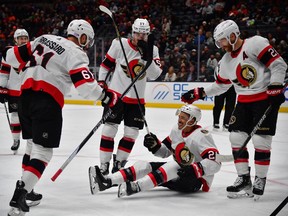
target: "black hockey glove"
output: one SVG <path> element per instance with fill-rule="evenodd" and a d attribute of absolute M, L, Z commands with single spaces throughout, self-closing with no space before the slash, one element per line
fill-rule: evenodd
<path fill-rule="evenodd" d="M 179 177 L 184 178 L 195 178 L 197 179 L 203 176 L 204 175 L 204 171 L 201 163 L 199 162 L 195 162 L 188 166 L 183 167 L 179 169 L 178 169 L 177 173 Z"/>
<path fill-rule="evenodd" d="M 2 88 L 0 85 L 0 103 L 6 103 L 4 102 L 8 101 L 9 97 L 8 92 L 9 94 L 9 90 L 6 88 Z"/>
<path fill-rule="evenodd" d="M 103 90 L 104 96 L 102 100 L 102 106 L 107 107 L 108 107 L 112 110 L 113 114 L 117 115 L 119 113 L 123 110 L 123 104 L 122 100 L 118 97 L 116 93 L 109 90 L 105 90 L 105 89 Z"/>
<path fill-rule="evenodd" d="M 156 135 L 150 132 L 150 134 L 146 134 L 144 138 L 144 145 L 148 150 L 154 154 L 154 153 L 158 151 L 161 146 L 161 142 L 158 139 Z"/>
<path fill-rule="evenodd" d="M 148 43 L 143 40 L 139 40 L 137 44 L 138 49 L 141 55 L 141 58 L 146 61 L 148 61 Z"/>
<path fill-rule="evenodd" d="M 268 96 L 270 103 L 273 107 L 278 107 L 283 103 L 285 102 L 284 88 L 283 90 L 284 86 L 282 85 L 269 85 L 267 90 L 266 92 Z"/>
<path fill-rule="evenodd" d="M 199 87 L 201 88 L 195 88 L 191 90 L 190 90 L 182 95 L 181 97 L 181 101 L 186 103 L 191 104 L 197 100 L 202 99 L 200 100 L 204 100 L 205 96 L 204 97 L 205 93 L 205 92 L 203 87 Z"/>

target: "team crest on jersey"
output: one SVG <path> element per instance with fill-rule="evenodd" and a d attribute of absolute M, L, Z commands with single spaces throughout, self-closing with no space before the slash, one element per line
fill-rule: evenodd
<path fill-rule="evenodd" d="M 129 64 L 130 70 L 132 74 L 132 78 L 134 78 L 141 72 L 144 67 L 144 64 L 140 62 L 139 63 L 139 59 L 135 59 L 129 62 Z M 129 79 L 131 77 L 130 73 L 126 65 L 122 65 L 121 63 L 121 67 L 123 71 Z M 145 77 L 146 73 L 146 72 L 138 78 L 140 79 L 139 80 L 143 79 Z"/>
<path fill-rule="evenodd" d="M 257 77 L 256 69 L 250 65 L 245 64 L 241 66 L 240 62 L 236 69 L 236 73 L 237 79 L 232 81 L 238 85 L 245 87 L 248 87 L 252 85 L 256 81 Z"/>

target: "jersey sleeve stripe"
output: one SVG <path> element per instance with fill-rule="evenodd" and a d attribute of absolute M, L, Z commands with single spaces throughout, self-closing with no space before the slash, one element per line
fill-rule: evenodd
<path fill-rule="evenodd" d="M 116 63 L 115 64 L 116 60 L 115 59 L 110 56 L 111 55 L 106 54 L 105 58 L 101 64 L 101 66 L 107 69 L 108 70 L 112 69 L 111 68 L 115 67 Z"/>
<path fill-rule="evenodd" d="M 231 81 L 227 79 L 225 79 L 221 77 L 220 77 L 219 73 L 216 77 L 216 83 L 219 84 L 231 84 Z"/>
<path fill-rule="evenodd" d="M 204 158 L 210 159 L 209 156 L 209 154 L 207 154 L 211 151 L 216 152 L 214 153 L 219 153 L 219 151 L 217 149 L 213 148 L 207 148 L 209 149 L 205 149 L 201 154 L 201 157 Z"/>
<path fill-rule="evenodd" d="M 20 64 L 24 64 L 29 61 L 30 57 L 32 53 L 31 46 L 30 42 L 26 43 L 28 44 L 18 47 L 19 46 L 15 46 L 14 50 L 16 58 L 17 58 L 17 60 Z"/>
<path fill-rule="evenodd" d="M 269 46 L 268 46 L 261 51 L 257 58 L 258 58 L 258 60 L 262 62 L 266 67 L 269 67 L 272 62 L 276 60 L 276 59 L 280 57 L 280 56 L 270 44 Z M 274 50 L 275 55 L 273 57 L 271 54 L 271 49 Z"/>
<path fill-rule="evenodd" d="M 2 62 L 1 64 L 0 73 L 5 74 L 10 74 L 11 68 L 11 66 Z"/>
<path fill-rule="evenodd" d="M 77 87 L 85 83 L 90 82 L 94 82 L 94 77 L 92 75 L 86 78 L 85 79 L 82 73 L 84 71 L 88 71 L 86 72 L 90 71 L 86 68 L 84 67 L 82 68 L 80 68 L 72 70 L 69 71 L 70 76 L 73 83 L 75 87 Z"/>

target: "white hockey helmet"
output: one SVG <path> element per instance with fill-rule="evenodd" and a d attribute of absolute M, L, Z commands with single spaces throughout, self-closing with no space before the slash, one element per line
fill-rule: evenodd
<path fill-rule="evenodd" d="M 232 45 L 234 50 L 234 45 L 237 41 L 240 34 L 239 28 L 237 24 L 232 20 L 226 20 L 218 24 L 214 30 L 213 36 L 215 41 L 215 45 L 219 48 L 221 47 L 220 44 L 220 40 L 224 38 L 226 38 L 230 45 Z M 230 36 L 233 32 L 234 33 L 236 37 L 234 44 L 232 44 L 230 40 Z"/>
<path fill-rule="evenodd" d="M 194 117 L 195 119 L 195 121 L 193 125 L 189 125 L 189 126 L 193 126 L 194 125 L 201 120 L 201 115 L 202 117 L 201 110 L 197 107 L 196 106 L 189 104 L 187 104 L 183 106 L 176 111 L 176 115 L 178 115 L 182 112 L 183 112 L 189 115 L 189 120 L 187 122 L 193 119 Z"/>
<path fill-rule="evenodd" d="M 26 36 L 29 40 L 29 35 L 27 31 L 24 29 L 17 29 L 14 33 L 14 39 L 17 40 L 17 38 L 21 36 Z"/>
<path fill-rule="evenodd" d="M 134 22 L 132 26 L 132 35 L 135 32 L 140 33 L 144 33 L 149 34 L 150 32 L 150 27 L 149 23 L 147 19 L 139 18 L 137 18 Z"/>
<path fill-rule="evenodd" d="M 93 46 L 94 42 L 94 31 L 92 27 L 86 20 L 80 19 L 73 19 L 69 24 L 67 28 L 67 34 L 68 36 L 71 35 L 77 38 L 80 45 L 80 46 L 85 47 L 88 45 L 88 47 L 89 47 Z M 86 43 L 85 44 L 81 44 L 80 38 L 84 33 L 87 37 Z"/>

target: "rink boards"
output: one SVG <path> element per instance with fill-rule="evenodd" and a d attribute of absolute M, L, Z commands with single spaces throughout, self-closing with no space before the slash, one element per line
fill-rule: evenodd
<path fill-rule="evenodd" d="M 146 90 L 145 95 L 146 107 L 172 108 L 178 108 L 183 104 L 180 99 L 182 94 L 193 88 L 198 87 L 206 87 L 212 84 L 211 83 L 195 82 L 147 82 Z M 65 98 L 65 104 L 77 104 L 98 105 L 101 103 L 90 100 L 86 100 L 81 97 L 73 87 L 70 92 Z M 214 104 L 214 97 L 206 97 L 203 101 L 201 99 L 194 104 L 198 106 L 202 109 L 212 109 Z M 286 88 L 285 93 L 286 100 L 284 104 L 281 105 L 280 112 L 288 112 L 288 88 Z"/>

